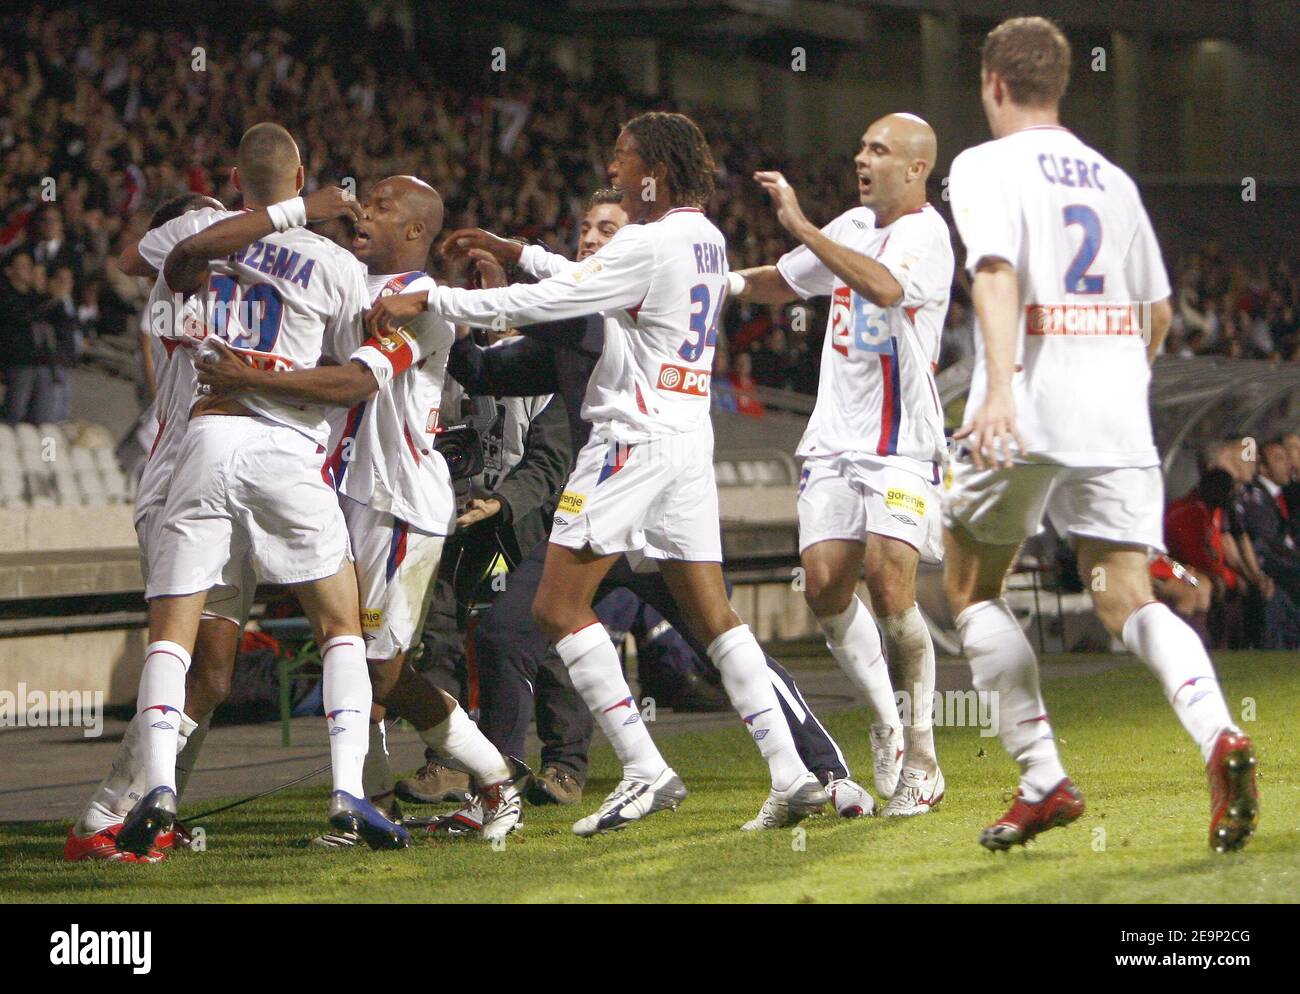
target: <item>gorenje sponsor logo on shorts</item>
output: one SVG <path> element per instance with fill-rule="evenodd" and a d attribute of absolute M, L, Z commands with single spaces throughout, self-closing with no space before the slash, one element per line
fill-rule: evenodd
<path fill-rule="evenodd" d="M 384 613 L 383 609 L 365 608 L 361 612 L 361 618 L 363 630 L 368 631 L 372 631 L 378 628 L 383 624 Z"/>
<path fill-rule="evenodd" d="M 67 931 L 54 931 L 50 937 L 51 948 L 49 958 L 51 965 L 82 966 L 130 966 L 134 974 L 141 975 L 150 973 L 152 936 L 151 931 L 137 930 L 106 931 L 82 930 L 78 924 L 72 924 Z"/>
<path fill-rule="evenodd" d="M 661 366 L 658 378 L 658 389 L 701 397 L 708 397 L 711 374 L 708 370 L 697 370 L 664 362 Z"/>
<path fill-rule="evenodd" d="M 570 513 L 575 515 L 581 513 L 585 502 L 585 495 L 567 490 L 562 493 L 557 506 L 557 511 Z"/>
<path fill-rule="evenodd" d="M 898 488 L 890 488 L 886 490 L 885 501 L 886 507 L 910 510 L 919 515 L 924 515 L 926 511 L 926 502 L 924 498 Z"/>

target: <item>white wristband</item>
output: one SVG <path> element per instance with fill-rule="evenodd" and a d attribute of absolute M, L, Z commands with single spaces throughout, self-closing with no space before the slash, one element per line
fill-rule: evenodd
<path fill-rule="evenodd" d="M 745 279 L 736 271 L 729 271 L 727 276 L 728 292 L 733 296 L 738 296 L 743 293 L 746 283 Z"/>
<path fill-rule="evenodd" d="M 300 196 L 270 205 L 266 209 L 269 216 L 277 232 L 283 232 L 292 227 L 301 227 L 306 225 L 307 221 L 305 200 Z"/>

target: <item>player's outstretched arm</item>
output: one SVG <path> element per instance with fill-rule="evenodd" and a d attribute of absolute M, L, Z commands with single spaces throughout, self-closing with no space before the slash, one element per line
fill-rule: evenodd
<path fill-rule="evenodd" d="M 781 224 L 811 251 L 836 276 L 861 296 L 877 306 L 894 307 L 903 299 L 904 290 L 892 273 L 881 263 L 832 240 L 806 218 L 799 206 L 795 190 L 779 171 L 760 171 L 753 177 L 769 193 Z"/>
<path fill-rule="evenodd" d="M 636 306 L 648 291 L 655 263 L 649 237 L 630 224 L 599 252 L 575 268 L 535 284 L 519 284 L 497 289 L 466 290 L 442 286 L 423 292 L 390 295 L 379 298 L 365 315 L 368 334 L 379 337 L 392 327 L 402 325 L 427 310 L 452 321 L 478 327 L 519 327 Z"/>
<path fill-rule="evenodd" d="M 223 220 L 179 242 L 168 256 L 164 266 L 164 278 L 171 291 L 188 296 L 200 289 L 206 280 L 210 262 L 227 256 L 274 232 L 348 214 L 360 220 L 363 210 L 351 193 L 339 187 L 325 187 L 305 197 L 299 197 Z"/>
<path fill-rule="evenodd" d="M 473 250 L 478 250 L 488 253 L 503 266 L 519 263 L 523 248 L 521 243 L 498 236 L 481 228 L 460 228 L 443 238 L 439 253 L 450 260 L 469 254 Z"/>
<path fill-rule="evenodd" d="M 729 290 L 731 298 L 758 304 L 773 305 L 782 305 L 798 298 L 798 294 L 792 289 L 775 265 L 770 265 L 741 270 L 732 270 L 729 274 Z"/>
<path fill-rule="evenodd" d="M 357 361 L 296 371 L 273 371 L 255 367 L 222 341 L 214 337 L 206 340 L 206 346 L 210 351 L 196 362 L 197 380 L 214 395 L 228 396 L 248 392 L 255 392 L 291 400 L 348 407 L 366 399 L 378 391 L 380 385 L 371 369 Z"/>
<path fill-rule="evenodd" d="M 1018 338 L 1019 290 L 1016 272 L 1009 262 L 999 258 L 987 257 L 979 261 L 973 283 L 973 301 L 979 321 L 984 344 L 987 390 L 984 403 L 954 436 L 957 440 L 968 438 L 973 460 L 977 468 L 1006 466 L 1013 464 L 1012 439 L 1023 452 L 1024 446 L 1015 423 L 1015 407 L 1012 383 Z"/>

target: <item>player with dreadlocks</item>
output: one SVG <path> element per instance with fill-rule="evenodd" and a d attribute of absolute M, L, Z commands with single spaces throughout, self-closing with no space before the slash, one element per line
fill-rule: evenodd
<path fill-rule="evenodd" d="M 621 129 L 608 172 L 631 222 L 586 261 L 536 284 L 474 291 L 446 289 L 381 298 L 366 317 L 373 333 L 386 335 L 398 349 L 405 333 L 396 326 L 427 311 L 473 326 L 517 326 L 602 312 L 604 318 L 605 348 L 589 382 L 582 413 L 593 427 L 559 503 L 533 613 L 568 668 L 574 684 L 624 764 L 622 780 L 596 812 L 573 825 L 580 837 L 611 831 L 660 810 L 677 807 L 687 790 L 659 752 L 641 720 L 612 643 L 590 607 L 597 587 L 622 554 L 655 561 L 692 629 L 722 674 L 728 695 L 769 765 L 773 786 L 764 809 L 788 824 L 826 804 L 828 795 L 799 757 L 767 673 L 763 651 L 728 603 L 723 576 L 709 396 L 710 371 L 728 273 L 725 237 L 702 213 L 713 191 L 714 158 L 696 123 L 681 114 L 656 112 L 638 116 Z"/>

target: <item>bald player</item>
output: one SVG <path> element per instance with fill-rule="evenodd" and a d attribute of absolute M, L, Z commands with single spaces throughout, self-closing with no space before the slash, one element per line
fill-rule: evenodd
<path fill-rule="evenodd" d="M 830 294 L 830 319 L 824 342 L 816 406 L 796 454 L 803 460 L 798 502 L 800 546 L 808 602 L 837 661 L 867 701 L 873 715 L 871 734 L 876 789 L 887 799 L 884 816 L 928 814 L 943 798 L 944 782 L 935 754 L 931 721 L 935 659 L 931 637 L 915 600 L 915 579 L 920 558 L 937 563 L 942 554 L 939 484 L 946 452 L 941 411 L 933 378 L 955 264 L 947 226 L 926 199 L 926 181 L 936 163 L 937 141 L 928 123 L 911 114 L 890 114 L 869 125 L 854 156 L 860 203 L 819 230 L 802 214 L 795 191 L 779 172 L 758 172 L 754 177 L 770 194 L 780 222 L 802 244 L 772 265 L 732 273 L 732 294 L 759 303 L 776 304 Z M 899 714 L 885 658 L 885 649 L 903 681 L 908 702 Z M 864 563 L 866 580 L 884 637 L 854 590 Z"/>
<path fill-rule="evenodd" d="M 341 365 L 290 373 L 269 371 L 222 347 L 213 361 L 198 364 L 199 381 L 221 397 L 264 394 L 297 403 L 336 405 L 347 409 L 332 434 L 325 470 L 338 492 L 352 546 L 360 592 L 361 619 L 375 702 L 410 722 L 428 746 L 460 763 L 474 778 L 483 806 L 481 834 L 490 842 L 505 836 L 518 825 L 528 772 L 521 762 L 504 758 L 452 698 L 423 679 L 408 663 L 408 654 L 419 638 L 445 540 L 455 526 L 455 497 L 447 464 L 434 445 L 448 357 L 455 335 L 452 325 L 428 312 L 402 329 L 366 342 L 360 334 L 334 342 L 337 354 L 350 360 Z M 368 297 L 372 301 L 391 294 L 429 290 L 437 284 L 422 270 L 443 222 L 442 200 L 433 188 L 413 176 L 383 179 L 370 192 L 352 242 L 353 255 L 366 264 Z M 393 780 L 385 762 L 381 723 L 374 723 L 364 778 L 367 797 L 391 792 Z M 323 845 L 355 844 L 354 832 L 320 837 Z"/>
<path fill-rule="evenodd" d="M 264 393 L 248 393 L 236 399 L 195 395 L 148 567 L 149 641 L 140 680 L 137 713 L 147 791 L 127 816 L 117 837 L 118 849 L 145 857 L 176 818 L 176 729 L 185 703 L 185 679 L 207 595 L 229 563 L 250 556 L 260 581 L 291 586 L 307 613 L 322 651 L 324 697 L 334 778 L 328 816 L 335 829 L 357 831 L 376 849 L 409 845 L 409 835 L 366 801 L 361 783 L 372 703 L 347 531 L 334 491 L 320 472 L 328 428 L 320 405 L 287 403 Z M 262 122 L 243 135 L 231 179 L 243 195 L 245 210 L 182 240 L 169 252 L 162 270 L 169 290 L 187 299 L 199 295 L 204 306 L 197 338 L 226 341 L 249 361 L 267 369 L 313 368 L 336 340 L 355 339 L 368 301 L 364 270 L 347 251 L 305 228 L 307 221 L 362 212 L 355 199 L 336 187 L 302 198 L 303 171 L 295 141 L 280 125 Z"/>

